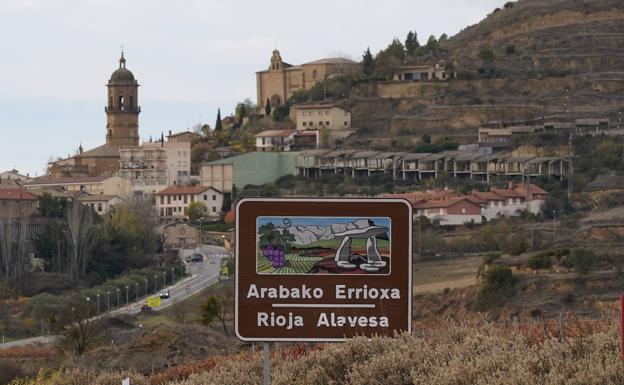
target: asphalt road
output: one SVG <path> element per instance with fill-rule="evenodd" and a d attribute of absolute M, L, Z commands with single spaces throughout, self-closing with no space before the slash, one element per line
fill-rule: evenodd
<path fill-rule="evenodd" d="M 173 285 L 168 287 L 170 294 L 170 298 L 161 300 L 161 306 L 152 310 L 159 311 L 165 309 L 178 302 L 197 293 L 218 282 L 219 282 L 220 270 L 222 260 L 231 254 L 223 247 L 208 245 L 201 246 L 200 252 L 204 257 L 204 262 L 191 262 L 187 263 L 187 271 L 192 275 Z M 46 344 L 54 342 L 56 336 L 52 335 L 50 336 L 44 336 L 28 338 L 4 343 L 0 343 L 0 349 L 6 349 L 19 346 L 23 346 L 35 344 Z M 111 311 L 109 315 L 124 314 L 138 314 L 142 305 L 146 303 L 146 299 L 144 298 L 137 303 Z"/>

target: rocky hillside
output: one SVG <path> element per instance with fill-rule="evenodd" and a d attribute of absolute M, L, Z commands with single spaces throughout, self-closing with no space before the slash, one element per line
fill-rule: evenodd
<path fill-rule="evenodd" d="M 387 135 L 418 137 L 425 133 L 456 136 L 462 141 L 470 141 L 477 127 L 486 122 L 496 120 L 527 122 L 545 120 L 569 121 L 577 118 L 608 117 L 616 122 L 624 103 L 624 3 L 620 0 L 520 0 L 509 7 L 495 10 L 479 23 L 466 28 L 440 45 L 442 53 L 436 58 L 422 58 L 415 61 L 441 61 L 454 64 L 459 79 L 446 83 L 411 83 L 383 82 L 360 84 L 354 89 L 350 100 L 344 102 L 353 112 L 353 126 L 361 128 L 356 143 L 374 145 L 392 145 Z M 480 53 L 485 50 L 492 52 L 486 61 Z"/>

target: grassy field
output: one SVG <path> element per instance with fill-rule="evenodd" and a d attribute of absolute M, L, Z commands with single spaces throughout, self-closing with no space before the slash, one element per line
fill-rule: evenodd
<path fill-rule="evenodd" d="M 476 284 L 477 271 L 482 262 L 481 256 L 472 256 L 460 258 L 418 262 L 414 263 L 414 273 L 413 277 L 414 285 L 414 294 L 429 293 L 442 291 L 446 288 L 462 288 Z"/>

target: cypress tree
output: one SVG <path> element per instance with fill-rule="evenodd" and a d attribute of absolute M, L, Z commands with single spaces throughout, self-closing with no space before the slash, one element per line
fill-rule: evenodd
<path fill-rule="evenodd" d="M 220 108 L 219 107 L 218 112 L 215 125 L 215 131 L 220 132 L 223 130 L 222 125 L 220 110 Z"/>
<path fill-rule="evenodd" d="M 265 115 L 268 116 L 271 114 L 271 107 L 269 98 L 267 97 L 265 105 Z"/>
<path fill-rule="evenodd" d="M 368 47 L 363 56 L 362 65 L 362 70 L 365 75 L 370 77 L 374 74 L 375 70 L 375 63 L 372 55 L 369 48 Z"/>

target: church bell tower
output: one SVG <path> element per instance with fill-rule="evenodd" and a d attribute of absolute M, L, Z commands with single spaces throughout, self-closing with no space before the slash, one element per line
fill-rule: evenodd
<path fill-rule="evenodd" d="M 125 146 L 139 146 L 138 122 L 138 118 L 140 111 L 138 104 L 138 89 L 139 85 L 131 71 L 126 68 L 126 60 L 122 51 L 119 61 L 119 68 L 113 72 L 107 84 L 108 92 L 108 103 L 105 109 L 107 116 L 107 126 L 106 142 L 108 145 Z"/>

